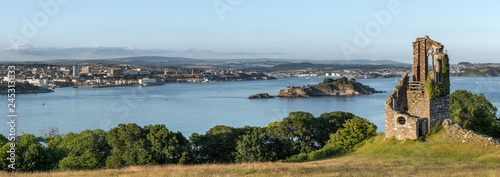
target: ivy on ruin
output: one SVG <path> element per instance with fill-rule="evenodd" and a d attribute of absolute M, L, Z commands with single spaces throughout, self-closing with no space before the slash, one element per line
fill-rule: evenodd
<path fill-rule="evenodd" d="M 425 90 L 428 95 L 430 100 L 440 97 L 442 97 L 450 94 L 450 90 L 449 69 L 449 59 L 447 54 L 444 55 L 444 56 L 439 59 L 441 59 L 443 64 L 442 63 L 441 69 L 439 72 L 442 79 L 441 83 L 436 82 L 434 78 L 434 73 L 429 74 L 428 79 L 424 82 L 424 86 Z"/>

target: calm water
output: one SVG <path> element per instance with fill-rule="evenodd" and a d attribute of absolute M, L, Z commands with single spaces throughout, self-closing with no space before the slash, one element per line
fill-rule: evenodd
<path fill-rule="evenodd" d="M 265 126 L 271 122 L 280 120 L 293 111 L 304 111 L 312 113 L 316 117 L 325 112 L 344 111 L 366 118 L 375 123 L 380 131 L 384 131 L 384 104 L 389 93 L 394 89 L 399 79 L 392 78 L 384 79 L 357 79 L 359 81 L 385 93 L 362 96 L 330 97 L 321 97 L 290 99 L 283 98 L 263 99 L 246 99 L 249 95 L 257 93 L 268 93 L 274 95 L 288 85 L 299 85 L 316 84 L 324 78 L 307 79 L 303 78 L 287 78 L 277 80 L 210 83 L 194 83 L 172 84 L 150 87 L 77 88 L 57 88 L 54 93 L 16 95 L 16 106 L 18 114 L 17 124 L 18 132 L 37 134 L 41 128 L 53 126 L 58 128 L 60 133 L 77 132 L 88 129 L 100 129 L 107 130 L 121 123 L 136 123 L 142 126 L 150 124 L 165 124 L 171 131 L 181 131 L 187 138 L 192 132 L 204 133 L 210 128 L 216 125 L 225 125 L 239 127 L 246 125 L 255 126 Z M 484 93 L 489 100 L 496 106 L 500 108 L 500 77 L 451 77 L 452 89 L 465 89 L 477 93 Z M 7 96 L 1 96 L 6 100 L 1 102 L 2 112 L 7 116 Z M 8 124 L 2 123 L 0 127 L 0 134 L 8 134 Z"/>

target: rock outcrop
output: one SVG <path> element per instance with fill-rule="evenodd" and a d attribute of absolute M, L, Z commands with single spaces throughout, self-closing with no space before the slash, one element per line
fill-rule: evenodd
<path fill-rule="evenodd" d="M 312 96 L 312 92 L 310 87 L 289 86 L 288 87 L 287 85 L 286 89 L 280 90 L 279 94 L 276 96 L 279 97 L 298 98 L 305 98 L 310 97 L 311 94 Z"/>
<path fill-rule="evenodd" d="M 345 77 L 334 80 L 330 78 L 326 78 L 323 82 L 316 85 L 306 86 L 301 87 L 297 86 L 287 86 L 287 88 L 280 91 L 277 97 L 299 98 L 315 96 L 338 96 L 361 95 L 369 95 L 375 93 L 383 93 L 360 83 L 353 79 L 349 80 Z"/>
<path fill-rule="evenodd" d="M 445 119 L 442 123 L 443 129 L 447 130 L 446 131 L 446 136 L 449 138 L 458 140 L 462 142 L 462 143 L 466 143 L 472 141 L 477 141 L 482 143 L 484 148 L 491 146 L 498 147 L 500 147 L 500 140 L 494 138 L 489 136 L 474 132 L 474 131 L 466 129 L 455 123 L 450 119 Z"/>
<path fill-rule="evenodd" d="M 274 98 L 274 96 L 272 96 L 267 93 L 261 93 L 257 94 L 251 95 L 247 98 L 252 99 L 268 98 Z"/>

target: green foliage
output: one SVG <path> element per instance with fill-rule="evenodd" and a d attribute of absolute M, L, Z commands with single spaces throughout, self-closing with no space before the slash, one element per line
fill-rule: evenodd
<path fill-rule="evenodd" d="M 463 72 L 457 74 L 460 76 L 500 76 L 500 69 L 499 67 L 483 66 L 481 67 L 475 67 L 465 68 L 464 67 Z"/>
<path fill-rule="evenodd" d="M 338 82 L 339 80 L 340 79 L 340 80 L 343 84 L 347 84 L 348 82 L 348 78 L 344 76 L 342 78 L 337 79 Z"/>
<path fill-rule="evenodd" d="M 7 138 L 1 134 L 0 135 L 0 147 L 4 145 L 9 142 Z"/>
<path fill-rule="evenodd" d="M 322 83 L 325 84 L 333 83 L 335 80 L 331 78 L 325 78 Z"/>
<path fill-rule="evenodd" d="M 351 113 L 339 112 L 333 112 L 329 113 L 326 113 L 319 117 L 333 117 L 332 122 L 339 127 L 341 123 L 343 127 L 330 136 L 331 137 L 327 144 L 322 148 L 318 150 L 307 153 L 301 153 L 290 157 L 285 160 L 287 162 L 300 162 L 316 160 L 322 159 L 339 155 L 341 155 L 352 150 L 354 146 L 358 144 L 366 139 L 377 135 L 376 129 L 377 127 L 372 123 L 365 119 L 355 116 Z"/>
<path fill-rule="evenodd" d="M 467 129 L 473 130 L 477 132 L 489 135 L 495 137 L 500 138 L 500 119 L 496 117 L 496 113 L 498 109 L 491 104 L 486 98 L 483 94 L 472 94 L 471 92 L 464 90 L 457 90 L 450 95 L 450 116 L 452 120 Z"/>
<path fill-rule="evenodd" d="M 27 172 L 40 171 L 46 171 L 53 170 L 57 165 L 59 159 L 53 159 L 54 154 L 52 150 L 47 148 L 41 144 L 43 139 L 35 136 L 31 134 L 23 134 L 23 135 L 16 137 L 15 146 L 15 164 L 16 171 L 23 171 Z M 0 150 L 0 168 L 5 171 L 11 171 L 8 166 L 11 162 L 7 159 L 11 154 L 6 152 L 11 150 L 10 143 L 5 143 Z"/>
<path fill-rule="evenodd" d="M 439 120 L 431 130 L 426 134 L 425 133 L 426 138 L 431 136 L 432 135 L 437 134 L 441 129 L 442 131 L 443 126 L 442 125 L 442 120 Z"/>
<path fill-rule="evenodd" d="M 150 125 L 144 128 L 150 130 L 146 137 L 148 143 L 146 144 L 150 145 L 150 153 L 152 157 L 153 164 L 186 164 L 190 162 L 191 158 L 189 153 L 190 149 L 190 145 L 188 140 L 179 132 L 175 133 L 167 129 L 164 124 L 158 125 L 159 124 L 152 126 Z"/>
<path fill-rule="evenodd" d="M 300 152 L 309 152 L 320 148 L 314 140 L 314 133 L 317 126 L 317 122 L 312 114 L 305 112 L 299 111 L 297 112 L 293 112 L 283 119 L 279 126 L 268 126 L 270 132 L 274 133 L 274 136 L 284 139 L 292 140 L 293 147 L 293 151 Z"/>
<path fill-rule="evenodd" d="M 135 124 L 120 124 L 116 127 L 111 129 L 106 136 L 106 139 L 112 148 L 111 154 L 106 161 L 106 167 L 113 168 L 135 165 L 159 164 L 172 163 L 188 163 L 190 159 L 189 148 L 189 143 L 181 133 L 174 133 L 170 131 L 163 125 L 150 125 L 143 128 Z"/>
<path fill-rule="evenodd" d="M 347 84 L 351 81 L 351 83 L 357 81 L 354 79 L 352 79 L 349 81 L 347 77 L 343 76 L 343 77 L 336 79 L 335 80 L 331 78 L 325 78 L 322 83 L 319 84 L 336 84 L 334 85 L 341 84 Z"/>
<path fill-rule="evenodd" d="M 324 113 L 316 119 L 312 114 L 305 112 L 292 112 L 281 121 L 273 122 L 266 127 L 250 127 L 236 128 L 220 125 L 214 127 L 207 131 L 205 135 L 193 134 L 188 141 L 181 133 L 169 131 L 164 125 L 150 125 L 142 127 L 135 124 L 120 124 L 107 132 L 102 130 L 86 130 L 79 133 L 69 133 L 63 136 L 55 134 L 43 138 L 28 134 L 21 135 L 15 140 L 16 150 L 16 170 L 21 171 L 81 170 L 109 168 L 117 168 L 134 165 L 175 164 L 200 163 L 220 163 L 264 161 L 273 161 L 285 159 L 292 161 L 298 161 L 297 159 L 315 160 L 342 154 L 345 148 L 338 143 L 334 145 L 325 145 L 332 133 L 341 132 L 340 128 L 353 119 L 362 119 L 351 114 L 352 113 L 336 112 Z M 10 151 L 10 144 L 4 136 L 0 134 L 0 159 L 0 168 L 5 171 L 9 170 L 8 166 L 10 163 L 7 158 L 10 154 L 5 152 Z M 354 129 L 359 132 L 363 132 L 362 127 L 358 126 Z"/>
<path fill-rule="evenodd" d="M 335 80 L 331 78 L 325 78 L 322 82 L 317 85 L 313 85 L 309 87 L 325 91 L 330 91 L 332 92 L 336 90 L 345 89 L 349 88 L 353 90 L 363 94 L 369 94 L 378 92 L 374 89 L 368 86 L 362 84 L 356 81 L 357 80 L 353 78 L 349 80 L 348 79 L 348 78 L 344 76 Z"/>
<path fill-rule="evenodd" d="M 343 125 L 344 128 L 341 129 L 331 136 L 327 146 L 339 146 L 345 149 L 351 149 L 357 144 L 370 137 L 377 135 L 376 129 L 377 127 L 366 119 L 358 117 L 355 117 L 346 121 Z"/>
<path fill-rule="evenodd" d="M 236 152 L 233 153 L 237 163 L 246 162 L 255 162 L 255 161 L 259 162 L 272 161 L 277 160 L 277 151 L 273 151 L 269 144 L 273 144 L 269 142 L 270 138 L 266 132 L 264 128 L 254 127 L 244 135 L 241 138 L 237 143 Z"/>
<path fill-rule="evenodd" d="M 424 83 L 424 87 L 430 99 L 432 100 L 432 99 L 448 95 L 450 94 L 450 90 L 449 71 L 449 60 L 448 55 L 445 55 L 445 56 L 441 58 L 443 64 L 440 71 L 440 74 L 442 78 L 443 79 L 441 83 L 438 83 L 435 81 L 432 73 L 430 74 L 428 79 Z"/>
<path fill-rule="evenodd" d="M 340 128 L 345 121 L 357 117 L 352 114 L 339 111 L 337 112 L 325 113 L 316 119 L 310 113 L 304 112 L 292 112 L 281 121 L 269 123 L 266 128 L 254 128 L 253 132 L 246 133 L 238 143 L 236 157 L 236 162 L 242 162 L 257 161 L 286 159 L 295 154 L 294 158 L 299 158 L 307 154 L 307 159 L 316 159 L 334 155 L 338 153 L 330 147 L 322 150 L 316 151 L 325 145 L 330 136 Z"/>
<path fill-rule="evenodd" d="M 83 131 L 77 134 L 69 133 L 63 137 L 58 147 L 65 152 L 67 156 L 63 158 L 59 164 L 59 168 L 62 170 L 71 170 L 94 169 L 104 167 L 105 161 L 109 151 L 110 151 L 110 147 L 105 139 L 106 133 L 105 131 L 99 129 L 93 130 L 95 131 L 87 130 Z"/>
<path fill-rule="evenodd" d="M 106 137 L 109 145 L 113 148 L 109 157 L 106 161 L 106 167 L 111 168 L 116 168 L 125 166 L 136 165 L 152 164 L 152 159 L 151 155 L 146 150 L 149 146 L 147 141 L 146 136 L 149 130 L 141 128 L 141 127 L 135 124 L 119 124 L 117 127 L 110 129 Z"/>
<path fill-rule="evenodd" d="M 39 87 L 34 85 L 29 83 L 29 82 L 26 81 L 22 83 L 18 82 L 16 82 L 15 85 L 16 91 L 26 91 L 37 90 L 41 88 Z M 1 83 L 0 85 L 0 89 L 6 89 L 4 90 L 8 89 L 8 84 L 6 83 Z"/>
<path fill-rule="evenodd" d="M 315 130 L 313 134 L 313 139 L 318 143 L 322 146 L 321 147 L 325 146 L 327 142 L 330 138 L 330 135 L 333 134 L 338 131 L 338 129 L 342 128 L 342 126 L 345 122 L 345 121 L 353 118 L 356 117 L 354 114 L 346 112 L 338 111 L 334 111 L 336 112 L 325 113 L 321 114 L 317 119 L 315 119 L 316 123 L 315 126 L 316 126 Z"/>
<path fill-rule="evenodd" d="M 218 125 L 208 130 L 205 135 L 201 135 L 194 133 L 190 136 L 190 140 L 193 146 L 193 152 L 195 159 L 196 163 L 204 163 L 208 162 L 215 163 L 228 163 L 236 161 L 233 153 L 236 152 L 236 144 L 239 137 L 245 133 L 246 129 L 237 129 L 227 126 L 222 125 Z"/>

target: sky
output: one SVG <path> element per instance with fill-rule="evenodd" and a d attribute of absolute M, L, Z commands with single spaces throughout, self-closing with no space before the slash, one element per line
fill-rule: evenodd
<path fill-rule="evenodd" d="M 318 0 L 314 1 L 284 0 L 153 0 L 145 1 L 111 0 L 102 1 L 94 0 L 77 1 L 73 0 L 35 0 L 31 1 L 2 1 L 0 8 L 0 61 L 25 61 L 59 59 L 95 59 L 137 56 L 161 56 L 214 59 L 240 59 L 259 58 L 329 60 L 347 60 L 352 59 L 391 60 L 412 63 L 412 42 L 418 37 L 428 36 L 444 45 L 453 64 L 464 61 L 473 62 L 500 62 L 499 54 L 500 42 L 500 1 L 444 1 L 410 0 L 348 1 Z"/>

